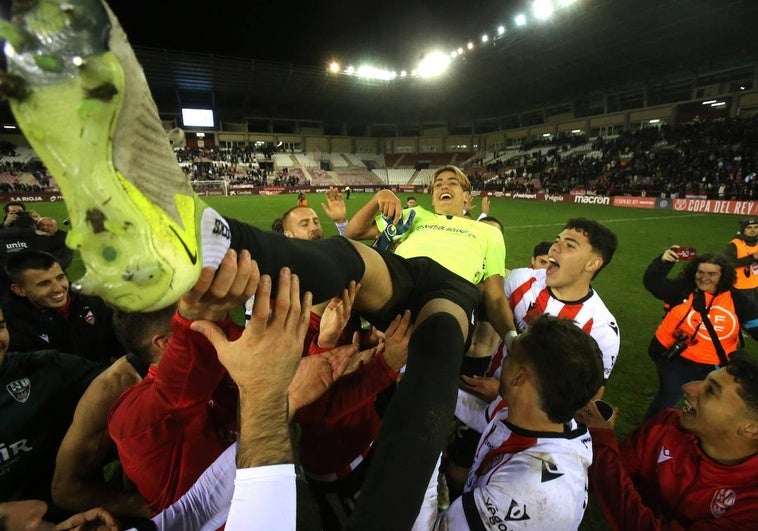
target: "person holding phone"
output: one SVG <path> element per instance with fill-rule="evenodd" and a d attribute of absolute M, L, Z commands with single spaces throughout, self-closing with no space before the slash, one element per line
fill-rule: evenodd
<path fill-rule="evenodd" d="M 674 407 L 681 397 L 681 386 L 690 381 L 703 379 L 716 367 L 725 366 L 731 354 L 740 347 L 741 329 L 758 340 L 758 304 L 734 287 L 736 273 L 733 262 L 725 255 L 718 253 L 707 253 L 691 258 L 692 253 L 682 253 L 679 245 L 667 249 L 648 266 L 643 277 L 644 286 L 653 296 L 663 301 L 669 308 L 650 342 L 648 353 L 655 363 L 659 379 L 659 388 L 645 415 L 646 420 L 665 408 Z M 687 264 L 680 275 L 672 279 L 667 277 L 676 261 L 687 260 Z"/>

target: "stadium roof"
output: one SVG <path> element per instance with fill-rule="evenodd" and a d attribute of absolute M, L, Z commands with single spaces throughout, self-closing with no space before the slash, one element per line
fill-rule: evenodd
<path fill-rule="evenodd" d="M 464 125 L 542 106 L 573 102 L 580 107 L 604 91 L 619 91 L 644 84 L 660 86 L 722 68 L 757 63 L 758 2 L 753 0 L 580 0 L 545 22 L 512 29 L 512 15 L 527 10 L 532 1 L 422 2 L 418 0 L 386 0 L 369 4 L 340 1 L 298 3 L 274 2 L 217 5 L 191 0 L 162 2 L 159 12 L 154 1 L 134 0 L 113 5 L 143 66 L 163 118 L 179 118 L 180 107 L 212 107 L 222 122 L 241 122 L 261 118 L 312 120 L 361 128 L 369 124 L 415 124 L 435 122 Z M 448 72 L 439 78 L 378 81 L 327 73 L 327 63 L 334 58 L 357 63 L 367 57 L 378 64 L 403 68 L 434 45 L 448 51 L 469 41 L 477 43 L 476 49 L 454 62 Z M 504 21 L 510 27 L 502 37 L 482 46 L 478 39 Z"/>

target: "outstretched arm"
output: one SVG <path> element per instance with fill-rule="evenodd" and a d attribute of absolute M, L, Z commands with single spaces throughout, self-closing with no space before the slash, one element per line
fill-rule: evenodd
<path fill-rule="evenodd" d="M 359 240 L 371 240 L 376 239 L 379 235 L 379 231 L 375 223 L 375 217 L 380 213 L 393 220 L 393 223 L 397 223 L 402 217 L 402 205 L 398 197 L 389 190 L 380 190 L 355 214 L 348 224 L 345 234 L 348 238 Z"/>

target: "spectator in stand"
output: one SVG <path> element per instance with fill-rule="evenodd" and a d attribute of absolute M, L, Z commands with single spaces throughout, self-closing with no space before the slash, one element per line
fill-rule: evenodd
<path fill-rule="evenodd" d="M 650 264 L 644 273 L 643 282 L 647 290 L 670 307 L 650 342 L 648 354 L 655 363 L 659 379 L 659 388 L 645 415 L 646 420 L 664 409 L 675 406 L 681 397 L 681 386 L 689 381 L 705 379 L 714 367 L 725 367 L 729 357 L 740 345 L 741 329 L 758 340 L 758 305 L 734 286 L 736 274 L 733 262 L 723 254 L 709 253 L 699 255 L 694 259 L 678 256 L 676 244 L 667 249 Z M 680 276 L 673 279 L 666 278 L 677 261 L 690 259 Z"/>
<path fill-rule="evenodd" d="M 123 391 L 143 380 L 159 363 L 171 334 L 171 321 L 176 309 L 175 304 L 161 310 L 150 312 L 129 313 L 118 311 L 114 314 L 114 325 L 118 339 L 128 353 L 117 360 L 93 381 L 82 396 L 74 414 L 73 421 L 58 450 L 52 486 L 52 496 L 57 505 L 71 511 L 83 511 L 93 507 L 104 507 L 118 517 L 149 517 L 150 513 L 144 499 L 136 489 L 126 487 L 127 481 L 104 480 L 103 470 L 105 465 L 116 458 L 116 448 L 108 433 L 107 422 L 108 412 Z"/>
<path fill-rule="evenodd" d="M 683 384 L 684 404 L 682 410 L 667 409 L 650 419 L 620 444 L 613 433 L 618 410 L 606 422 L 592 403 L 578 413 L 577 420 L 590 428 L 594 458 L 589 471 L 590 487 L 601 507 L 606 519 L 613 529 L 663 529 L 675 531 L 690 529 L 754 529 L 758 509 L 758 362 L 742 351 L 735 351 L 725 366 L 709 372 L 703 380 Z"/>
<path fill-rule="evenodd" d="M 736 281 L 734 286 L 750 298 L 754 303 L 758 304 L 758 218 L 750 218 L 740 221 L 740 231 L 729 243 L 723 253 L 736 264 Z"/>
<path fill-rule="evenodd" d="M 83 295 L 70 290 L 69 281 L 59 262 L 51 254 L 40 251 L 25 251 L 11 256 L 4 267 L 11 284 L 11 292 L 2 304 L 11 338 L 10 349 L 21 352 L 49 349 L 70 353 L 94 361 L 110 361 L 123 355 L 124 351 L 116 337 L 112 321 L 113 311 L 99 297 Z"/>
<path fill-rule="evenodd" d="M 308 201 L 306 196 L 303 192 L 299 192 L 301 193 L 298 193 L 297 202 L 297 206 L 300 207 L 307 207 L 308 205 Z"/>

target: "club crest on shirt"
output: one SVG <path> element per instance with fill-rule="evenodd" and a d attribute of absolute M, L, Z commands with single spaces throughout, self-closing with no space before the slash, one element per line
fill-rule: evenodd
<path fill-rule="evenodd" d="M 17 401 L 24 404 L 29 398 L 31 385 L 29 378 L 22 378 L 6 384 L 6 388 L 11 396 Z"/>
<path fill-rule="evenodd" d="M 86 314 L 85 314 L 83 318 L 86 323 L 90 325 L 94 325 L 96 321 L 95 316 L 92 311 L 88 309 Z"/>
<path fill-rule="evenodd" d="M 718 489 L 714 494 L 710 506 L 712 514 L 716 519 L 724 516 L 727 509 L 735 504 L 737 495 L 732 489 Z"/>

